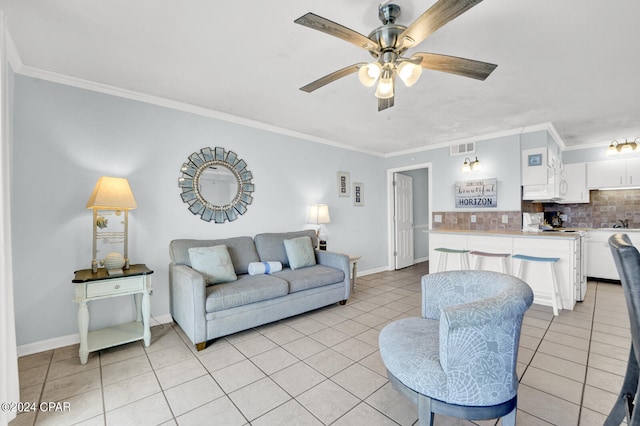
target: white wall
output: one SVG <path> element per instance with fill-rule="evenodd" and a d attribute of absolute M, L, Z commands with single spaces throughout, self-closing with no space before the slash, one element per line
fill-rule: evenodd
<path fill-rule="evenodd" d="M 16 321 L 18 346 L 77 334 L 76 313 L 72 281 L 73 271 L 91 267 L 92 213 L 84 207 L 99 176 L 108 175 L 128 178 L 139 207 L 130 213 L 129 256 L 133 263 L 146 263 L 153 271 L 152 316 L 169 315 L 168 274 L 168 243 L 175 238 L 213 238 L 255 234 L 260 232 L 297 230 L 304 227 L 308 204 L 319 202 L 329 204 L 332 223 L 326 225 L 329 249 L 362 255 L 359 270 L 386 268 L 386 201 L 384 163 L 382 158 L 307 141 L 209 118 L 21 76 L 15 76 L 12 196 Z M 180 167 L 190 154 L 208 146 L 233 150 L 247 163 L 254 176 L 254 201 L 245 215 L 231 223 L 219 224 L 207 223 L 192 215 L 182 201 L 177 183 Z M 133 310 L 132 297 L 91 303 L 91 329 L 128 319 Z M 365 183 L 365 207 L 353 207 L 353 198 L 340 198 L 337 194 L 336 171 L 351 172 L 351 182 Z"/>
<path fill-rule="evenodd" d="M 465 173 L 461 171 L 462 165 L 466 156 L 450 156 L 448 147 L 392 157 L 385 162 L 385 168 L 391 169 L 412 164 L 419 164 L 428 162 L 432 164 L 432 211 L 466 211 L 475 209 L 455 209 L 454 185 L 456 181 L 496 178 L 498 182 L 498 211 L 504 211 L 521 210 L 520 193 L 520 135 L 510 135 L 476 142 L 476 151 L 473 155 L 472 161 L 477 155 L 483 167 L 480 171 Z"/>

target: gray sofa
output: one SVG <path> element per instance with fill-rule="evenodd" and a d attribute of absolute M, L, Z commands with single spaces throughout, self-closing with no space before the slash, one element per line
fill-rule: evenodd
<path fill-rule="evenodd" d="M 350 276 L 348 255 L 315 250 L 316 265 L 294 270 L 290 270 L 284 243 L 285 240 L 309 235 L 315 248 L 317 241 L 315 230 L 305 230 L 296 232 L 259 234 L 252 238 L 247 236 L 215 240 L 180 239 L 171 241 L 170 246 L 169 284 L 170 290 L 170 309 L 173 318 L 199 350 L 205 349 L 207 341 L 302 313 L 338 302 L 345 304 L 350 294 Z M 236 281 L 220 284 L 207 285 L 203 275 L 192 268 L 189 256 L 189 248 L 214 246 L 226 245 L 237 277 Z M 249 275 L 248 271 L 250 262 L 266 262 L 277 261 L 282 263 L 283 270 L 274 274 Z"/>

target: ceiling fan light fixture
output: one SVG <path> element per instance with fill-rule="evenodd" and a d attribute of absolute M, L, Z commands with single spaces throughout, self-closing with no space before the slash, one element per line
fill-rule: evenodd
<path fill-rule="evenodd" d="M 394 84 L 392 71 L 386 70 L 385 69 L 378 83 L 376 91 L 375 96 L 380 99 L 388 99 L 394 97 Z"/>
<path fill-rule="evenodd" d="M 358 72 L 358 76 L 361 83 L 366 87 L 372 87 L 380 75 L 381 71 L 381 67 L 379 63 L 373 61 L 373 63 L 365 65 L 360 68 Z"/>
<path fill-rule="evenodd" d="M 414 64 L 408 61 L 404 61 L 399 64 L 397 71 L 398 75 L 407 87 L 411 87 L 417 82 L 421 75 L 422 71 L 422 66 Z"/>

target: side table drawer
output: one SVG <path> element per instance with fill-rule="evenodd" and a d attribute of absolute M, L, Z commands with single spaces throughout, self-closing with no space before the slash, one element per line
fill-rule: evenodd
<path fill-rule="evenodd" d="M 113 279 L 88 283 L 86 291 L 88 298 L 106 295 L 116 295 L 122 293 L 128 293 L 138 291 L 143 291 L 145 287 L 145 276 L 140 276 L 138 277 L 123 279 Z"/>

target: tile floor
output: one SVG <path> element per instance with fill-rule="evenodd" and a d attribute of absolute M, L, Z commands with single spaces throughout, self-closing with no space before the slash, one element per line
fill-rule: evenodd
<path fill-rule="evenodd" d="M 427 264 L 423 263 L 400 271 L 379 273 L 358 278 L 358 291 L 345 306 L 336 305 L 216 340 L 203 351 L 197 353 L 177 325 L 165 324 L 152 328 L 152 343 L 148 349 L 138 342 L 91 354 L 87 365 L 80 365 L 76 345 L 26 356 L 19 359 L 22 401 L 61 401 L 70 403 L 71 411 L 22 413 L 9 425 L 144 425 L 390 425 L 414 425 L 417 420 L 416 409 L 392 389 L 385 376 L 385 370 L 377 350 L 378 332 L 387 322 L 404 317 L 420 315 L 420 277 L 426 273 Z M 520 377 L 518 425 L 602 425 L 622 383 L 630 342 L 629 325 L 621 287 L 615 284 L 590 282 L 586 301 L 554 318 L 549 308 L 535 305 L 527 312 L 521 336 L 518 371 Z M 475 423 L 437 416 L 435 425 L 495 425 L 495 420 Z"/>

